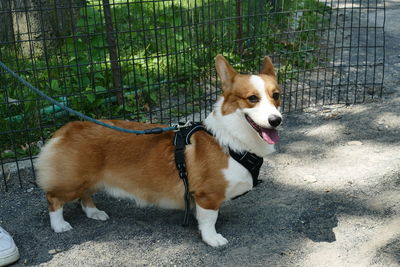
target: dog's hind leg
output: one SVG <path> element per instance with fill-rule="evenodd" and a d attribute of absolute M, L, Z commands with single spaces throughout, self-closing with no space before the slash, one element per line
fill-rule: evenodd
<path fill-rule="evenodd" d="M 51 227 L 54 231 L 58 233 L 68 231 L 72 229 L 72 227 L 69 223 L 64 220 L 63 213 L 63 207 L 66 201 L 62 200 L 62 199 L 55 196 L 50 193 L 47 193 L 46 195 L 48 202 L 50 221 Z"/>
<path fill-rule="evenodd" d="M 109 217 L 105 212 L 98 209 L 97 208 L 94 203 L 92 199 L 91 194 L 90 192 L 86 192 L 80 196 L 82 210 L 83 210 L 88 218 L 92 218 L 92 219 L 104 221 L 108 219 L 109 219 Z"/>

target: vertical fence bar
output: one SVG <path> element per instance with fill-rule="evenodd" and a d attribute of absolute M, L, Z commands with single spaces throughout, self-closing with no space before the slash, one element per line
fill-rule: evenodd
<path fill-rule="evenodd" d="M 243 34 L 242 15 L 241 4 L 241 0 L 236 0 L 236 36 L 237 48 L 237 52 L 240 56 L 243 52 Z"/>
<path fill-rule="evenodd" d="M 122 81 L 122 77 L 120 65 L 118 59 L 118 55 L 116 41 L 116 34 L 114 30 L 110 4 L 108 0 L 102 0 L 103 6 L 103 10 L 106 27 L 106 33 L 108 48 L 110 56 L 110 60 L 113 84 L 116 91 L 117 103 L 120 105 L 122 105 L 124 101 L 123 94 Z"/>

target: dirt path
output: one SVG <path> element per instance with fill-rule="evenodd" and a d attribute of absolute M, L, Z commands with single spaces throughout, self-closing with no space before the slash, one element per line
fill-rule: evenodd
<path fill-rule="evenodd" d="M 111 218 L 108 222 L 100 222 L 86 219 L 77 204 L 68 205 L 65 209 L 65 218 L 75 227 L 73 231 L 62 234 L 55 234 L 50 230 L 44 195 L 36 188 L 3 194 L 0 200 L 0 224 L 13 234 L 21 253 L 21 259 L 15 266 L 134 266 L 138 265 L 165 266 L 183 265 L 190 266 L 400 266 L 400 48 L 400 4 L 394 0 L 387 2 L 386 47 L 386 65 L 385 97 L 382 101 L 355 106 L 333 106 L 309 109 L 304 113 L 286 115 L 278 152 L 268 160 L 263 171 L 265 182 L 244 197 L 226 204 L 222 209 L 217 228 L 230 242 L 227 246 L 217 249 L 206 246 L 200 239 L 194 220 L 189 228 L 180 227 L 182 212 L 153 209 L 139 209 L 129 202 L 116 200 L 103 195 L 97 195 L 96 200 L 99 207 L 107 212 Z"/>

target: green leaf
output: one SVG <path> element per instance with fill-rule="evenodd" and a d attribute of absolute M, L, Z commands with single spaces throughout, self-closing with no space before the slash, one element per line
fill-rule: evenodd
<path fill-rule="evenodd" d="M 89 87 L 89 86 L 91 83 L 90 79 L 88 77 L 85 77 L 81 78 L 82 87 L 83 86 Z"/>
<path fill-rule="evenodd" d="M 51 89 L 56 91 L 59 92 L 60 92 L 60 88 L 59 85 L 58 80 L 52 80 L 51 83 Z"/>
<path fill-rule="evenodd" d="M 102 73 L 96 72 L 94 75 L 95 78 L 100 79 L 104 79 L 104 75 Z"/>
<path fill-rule="evenodd" d="M 104 92 L 108 90 L 104 87 L 102 86 L 97 85 L 99 86 L 95 86 L 95 91 L 98 92 Z"/>
<path fill-rule="evenodd" d="M 10 150 L 7 150 L 1 153 L 1 155 L 2 158 L 8 158 L 15 157 L 15 153 L 14 152 Z"/>
<path fill-rule="evenodd" d="M 132 106 L 125 106 L 124 109 L 129 112 L 134 112 L 135 110 L 136 109 Z"/>
<path fill-rule="evenodd" d="M 157 97 L 155 93 L 154 92 L 150 92 L 149 97 L 150 95 L 150 99 L 154 102 L 158 101 L 157 100 Z"/>
<path fill-rule="evenodd" d="M 78 20 L 76 24 L 76 26 L 81 27 L 85 26 L 85 23 L 83 19 L 82 18 Z"/>
<path fill-rule="evenodd" d="M 94 94 L 87 94 L 86 97 L 89 102 L 92 103 L 96 100 L 96 98 Z"/>

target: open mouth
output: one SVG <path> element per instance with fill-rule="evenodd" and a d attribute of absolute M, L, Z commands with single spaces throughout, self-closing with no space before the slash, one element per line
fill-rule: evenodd
<path fill-rule="evenodd" d="M 262 127 L 256 123 L 247 115 L 245 115 L 246 118 L 250 125 L 255 129 L 262 139 L 268 143 L 269 144 L 274 144 L 279 141 L 279 138 L 278 131 L 274 128 L 271 129 Z"/>

